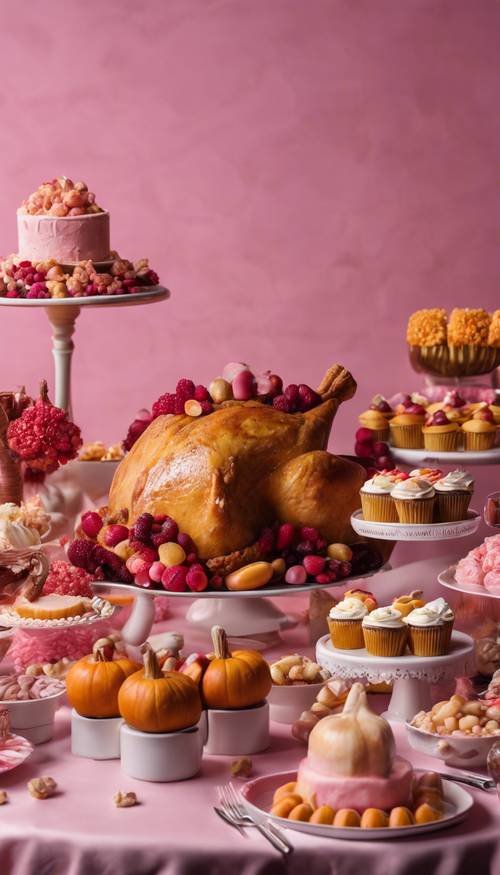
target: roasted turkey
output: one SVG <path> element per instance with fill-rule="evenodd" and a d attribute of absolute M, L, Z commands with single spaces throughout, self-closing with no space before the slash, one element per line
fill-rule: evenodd
<path fill-rule="evenodd" d="M 329 369 L 317 391 L 322 397 L 322 403 L 305 413 L 288 414 L 256 401 L 222 403 L 209 415 L 198 418 L 186 416 L 160 416 L 153 421 L 118 467 L 109 494 L 108 519 L 125 519 L 131 524 L 142 512 L 170 515 L 192 538 L 201 558 L 215 561 L 210 564 L 215 571 L 217 559 L 242 550 L 245 559 L 258 558 L 258 552 L 252 546 L 263 527 L 276 521 L 315 526 L 329 542 L 355 540 L 349 523 L 351 514 L 359 505 L 359 490 L 365 478 L 364 469 L 355 463 L 335 456 L 326 450 L 333 419 L 340 404 L 354 395 L 357 385 L 350 374 L 338 364 Z"/>

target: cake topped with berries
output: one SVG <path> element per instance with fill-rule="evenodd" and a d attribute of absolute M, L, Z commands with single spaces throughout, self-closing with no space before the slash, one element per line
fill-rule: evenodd
<path fill-rule="evenodd" d="M 104 262 L 110 259 L 110 235 L 109 214 L 96 204 L 94 193 L 88 190 L 86 183 L 80 181 L 75 183 L 67 177 L 62 176 L 43 183 L 24 201 L 17 214 L 19 258 L 37 262 L 52 259 L 64 264 L 76 264 L 82 261 Z"/>

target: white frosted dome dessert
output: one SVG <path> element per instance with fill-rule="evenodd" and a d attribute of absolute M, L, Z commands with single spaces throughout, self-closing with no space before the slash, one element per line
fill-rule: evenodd
<path fill-rule="evenodd" d="M 63 176 L 44 183 L 24 201 L 17 213 L 18 241 L 19 258 L 36 263 L 52 259 L 62 264 L 76 264 L 82 261 L 104 262 L 110 259 L 110 215 L 95 204 L 95 196 L 83 182 L 75 182 Z"/>
<path fill-rule="evenodd" d="M 389 723 L 382 717 L 372 712 L 368 705 L 366 692 L 362 684 L 356 682 L 351 688 L 342 712 L 324 718 L 315 725 L 309 736 L 307 757 L 301 761 L 298 772 L 296 792 L 316 807 L 329 804 L 335 811 L 344 808 L 351 808 L 361 813 L 371 807 L 389 810 L 394 807 L 408 805 L 412 792 L 413 770 L 409 761 L 395 755 L 395 739 Z"/>

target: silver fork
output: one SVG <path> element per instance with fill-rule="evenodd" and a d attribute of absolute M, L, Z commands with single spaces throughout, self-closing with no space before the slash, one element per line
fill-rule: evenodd
<path fill-rule="evenodd" d="M 221 809 L 228 820 L 232 821 L 232 825 L 242 827 L 255 827 L 271 845 L 283 855 L 287 855 L 293 851 L 293 846 L 280 830 L 273 824 L 269 821 L 265 824 L 259 822 L 253 819 L 248 813 L 244 806 L 240 802 L 234 787 L 230 784 L 217 787 Z"/>
<path fill-rule="evenodd" d="M 462 773 L 462 774 L 443 773 L 439 772 L 438 774 L 442 777 L 446 779 L 457 783 L 461 783 L 474 788 L 487 791 L 495 788 L 496 786 L 495 781 L 484 777 L 471 774 Z"/>

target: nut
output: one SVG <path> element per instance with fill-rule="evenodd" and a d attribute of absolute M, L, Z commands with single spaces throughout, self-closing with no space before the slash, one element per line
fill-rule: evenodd
<path fill-rule="evenodd" d="M 248 757 L 243 757 L 231 763 L 230 770 L 232 777 L 239 778 L 245 778 L 249 777 L 252 771 L 252 760 Z"/>
<path fill-rule="evenodd" d="M 29 793 L 33 798 L 40 799 L 45 799 L 55 794 L 57 788 L 57 784 L 55 780 L 47 775 L 39 778 L 35 778 L 29 781 L 27 785 Z"/>
<path fill-rule="evenodd" d="M 132 807 L 138 804 L 138 800 L 135 792 L 130 791 L 126 792 L 122 791 L 118 791 L 118 792 L 114 794 L 113 800 L 116 807 L 123 808 Z"/>
<path fill-rule="evenodd" d="M 6 791 L 4 790 L 0 790 L 0 805 L 3 805 L 7 803 L 8 799 L 8 795 Z"/>

